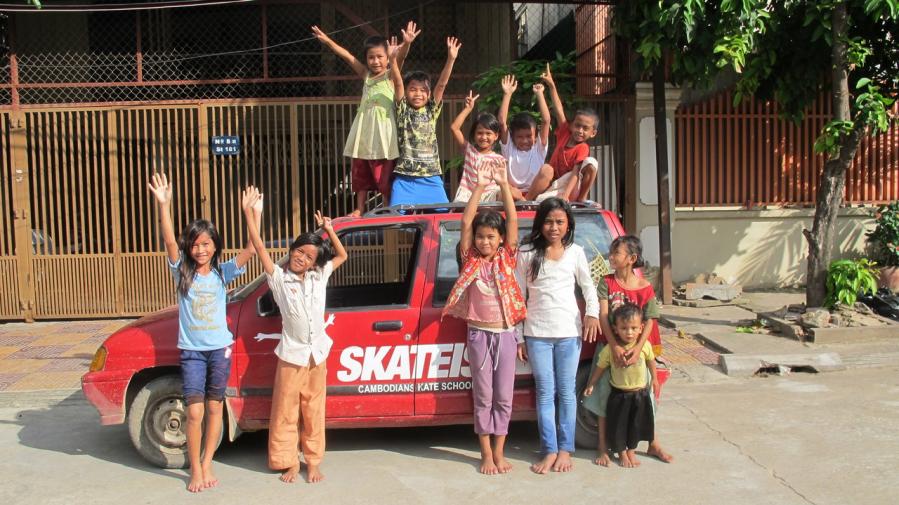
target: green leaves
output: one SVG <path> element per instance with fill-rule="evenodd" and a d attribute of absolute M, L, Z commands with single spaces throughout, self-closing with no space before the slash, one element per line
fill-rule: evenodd
<path fill-rule="evenodd" d="M 831 120 L 824 128 L 821 134 L 816 140 L 814 146 L 815 152 L 826 154 L 832 158 L 839 156 L 840 146 L 840 138 L 849 135 L 854 127 L 854 123 L 850 121 Z"/>
<path fill-rule="evenodd" d="M 477 108 L 480 112 L 485 110 L 496 113 L 502 101 L 503 94 L 501 83 L 504 76 L 510 74 L 514 75 L 518 81 L 518 88 L 512 98 L 509 110 L 509 118 L 520 112 L 530 113 L 539 122 L 541 121 L 532 87 L 535 83 L 542 82 L 540 77 L 545 70 L 546 64 L 549 63 L 561 99 L 567 107 L 576 106 L 575 85 L 572 73 L 575 67 L 575 53 L 563 54 L 557 52 L 555 59 L 548 62 L 544 60 L 516 60 L 508 64 L 493 67 L 479 75 L 472 85 L 481 96 L 477 103 Z M 545 95 L 552 108 L 550 93 L 547 89 Z"/>
<path fill-rule="evenodd" d="M 878 208 L 874 213 L 876 227 L 866 234 L 868 243 L 872 249 L 873 255 L 880 264 L 888 266 L 899 266 L 899 202 L 895 201 Z"/>
<path fill-rule="evenodd" d="M 831 308 L 837 302 L 850 306 L 854 305 L 859 294 L 875 293 L 877 286 L 877 277 L 876 263 L 863 258 L 855 260 L 846 259 L 834 261 L 830 264 L 826 283 L 827 295 L 824 306 Z"/>

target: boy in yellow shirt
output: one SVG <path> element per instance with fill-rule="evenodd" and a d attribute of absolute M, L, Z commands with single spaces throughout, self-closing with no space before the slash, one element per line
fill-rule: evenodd
<path fill-rule="evenodd" d="M 652 442 L 654 435 L 654 417 L 650 394 L 646 378 L 648 369 L 650 373 L 653 388 L 656 392 L 659 387 L 654 354 L 651 346 L 647 341 L 640 351 L 640 358 L 633 364 L 626 367 L 620 367 L 611 360 L 610 346 L 606 346 L 601 352 L 596 367 L 591 375 L 584 393 L 585 397 L 591 395 L 595 385 L 607 368 L 611 367 L 610 381 L 611 387 L 607 408 L 606 437 L 612 452 L 618 453 L 621 466 L 629 468 L 637 467 L 640 463 L 636 457 L 635 450 L 640 441 Z M 628 303 L 617 308 L 612 314 L 615 332 L 620 342 L 625 343 L 625 349 L 630 350 L 637 342 L 642 332 L 644 323 L 643 312 L 637 305 Z"/>

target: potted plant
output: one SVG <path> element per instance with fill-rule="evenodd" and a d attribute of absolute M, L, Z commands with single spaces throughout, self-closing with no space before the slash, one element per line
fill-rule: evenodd
<path fill-rule="evenodd" d="M 867 233 L 868 244 L 872 248 L 873 258 L 881 267 L 879 285 L 889 289 L 893 292 L 899 291 L 899 252 L 899 200 L 880 207 L 874 214 L 876 228 Z"/>

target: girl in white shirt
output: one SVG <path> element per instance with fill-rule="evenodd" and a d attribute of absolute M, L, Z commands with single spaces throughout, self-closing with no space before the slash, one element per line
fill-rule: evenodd
<path fill-rule="evenodd" d="M 319 468 L 324 453 L 325 438 L 326 359 L 332 343 L 324 331 L 325 289 L 330 275 L 346 261 L 347 253 L 332 227 L 330 218 L 316 212 L 316 221 L 328 235 L 334 250 L 333 254 L 318 233 L 306 233 L 299 236 L 290 246 L 288 263 L 282 268 L 276 266 L 267 252 L 255 219 L 248 220 L 248 233 L 263 266 L 272 294 L 281 311 L 283 328 L 280 342 L 275 350 L 278 359 L 273 392 L 269 434 L 269 466 L 274 470 L 283 470 L 281 480 L 289 484 L 296 480 L 300 468 L 298 448 L 302 450 L 307 467 L 307 483 L 319 482 L 324 477 Z M 244 192 L 242 206 L 248 218 L 262 213 L 262 195 L 251 185 Z M 302 424 L 302 433 L 297 432 Z"/>
<path fill-rule="evenodd" d="M 574 243 L 575 222 L 569 204 L 561 199 L 553 197 L 545 200 L 538 207 L 531 232 L 524 240 L 518 260 L 517 273 L 527 300 L 527 316 L 523 329 L 525 344 L 519 344 L 519 357 L 529 360 L 535 378 L 538 425 L 540 436 L 542 459 L 531 466 L 531 470 L 540 475 L 551 471 L 566 472 L 572 469 L 571 455 L 574 451 L 574 437 L 577 405 L 575 380 L 581 352 L 581 341 L 594 342 L 599 329 L 599 303 L 585 254 L 582 248 Z M 575 283 L 579 286 L 584 297 L 587 312 L 582 323 L 575 292 Z M 556 399 L 558 399 L 558 417 L 556 413 Z"/>

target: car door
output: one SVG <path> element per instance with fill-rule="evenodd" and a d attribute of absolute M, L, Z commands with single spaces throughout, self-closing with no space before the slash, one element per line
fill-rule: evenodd
<path fill-rule="evenodd" d="M 328 358 L 328 385 L 326 413 L 328 419 L 398 416 L 412 416 L 414 404 L 414 366 L 412 354 L 418 339 L 418 319 L 424 275 L 418 272 L 419 265 L 425 263 L 427 251 L 422 246 L 422 238 L 427 228 L 426 221 L 399 217 L 368 224 L 352 224 L 336 223 L 337 233 L 348 252 L 348 260 L 332 275 L 327 288 L 325 317 L 328 324 L 325 331 L 334 342 Z M 264 281 L 244 305 L 240 319 L 242 354 L 240 396 L 245 399 L 243 424 L 253 425 L 252 419 L 268 420 L 274 375 L 277 358 L 274 353 L 281 329 L 280 316 Z"/>

